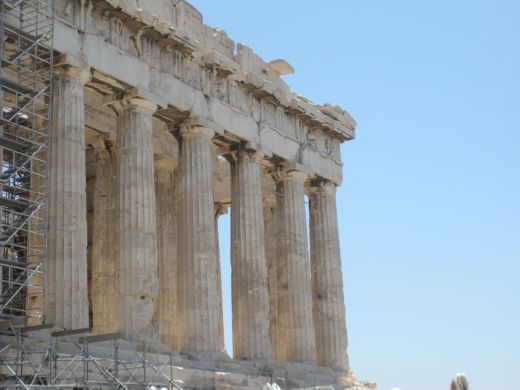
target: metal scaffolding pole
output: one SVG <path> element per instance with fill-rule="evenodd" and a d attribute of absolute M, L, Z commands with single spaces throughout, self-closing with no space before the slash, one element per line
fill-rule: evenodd
<path fill-rule="evenodd" d="M 53 53 L 52 45 L 54 22 L 54 0 L 3 0 L 0 4 L 0 88 L 1 113 L 0 124 L 0 155 L 1 159 L 0 184 L 0 318 L 7 319 L 25 316 L 28 324 L 42 323 L 44 306 L 44 277 L 46 248 L 47 169 L 51 104 Z"/>

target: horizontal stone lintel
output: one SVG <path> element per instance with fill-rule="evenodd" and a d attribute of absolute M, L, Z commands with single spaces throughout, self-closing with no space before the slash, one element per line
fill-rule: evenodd
<path fill-rule="evenodd" d="M 289 108 L 297 109 L 303 114 L 329 128 L 330 131 L 335 132 L 346 140 L 353 139 L 356 123 L 348 113 L 337 114 L 343 110 L 328 104 L 324 106 L 315 106 L 306 99 L 295 94 L 295 98 L 285 98 L 283 93 L 270 81 L 263 78 L 259 74 L 241 71 L 240 65 L 233 60 L 212 49 L 201 55 L 201 62 L 210 67 L 217 68 L 236 80 L 257 90 L 272 96 L 277 99 L 279 103 Z M 166 21 L 161 19 L 161 15 L 154 15 L 144 8 L 133 9 L 119 0 L 95 0 L 99 4 L 104 4 L 104 7 L 112 7 L 114 12 L 123 20 L 130 20 L 141 25 L 140 29 L 146 29 L 153 32 L 162 39 L 156 40 L 167 46 L 170 45 L 178 50 L 190 53 L 203 50 L 199 41 L 191 38 L 185 28 L 180 29 L 171 25 Z M 291 70 L 281 73 L 286 74 L 294 73 L 294 69 L 284 60 L 276 60 L 266 64 L 267 67 L 275 67 L 283 64 Z M 201 13 L 188 3 L 183 3 L 184 7 L 192 8 L 195 13 Z M 334 108 L 339 109 L 335 113 Z"/>

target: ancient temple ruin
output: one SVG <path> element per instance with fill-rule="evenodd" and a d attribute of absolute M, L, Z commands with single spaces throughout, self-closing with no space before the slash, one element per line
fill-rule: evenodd
<path fill-rule="evenodd" d="M 374 384 L 357 382 L 351 374 L 347 354 L 347 337 L 336 206 L 336 188 L 342 183 L 341 143 L 354 138 L 355 123 L 349 114 L 337 106 L 316 104 L 292 92 L 282 77 L 295 71 L 286 60 L 265 61 L 244 45 L 235 43 L 221 30 L 206 26 L 199 11 L 183 0 L 81 0 L 31 1 L 3 0 L 2 11 L 2 88 L 3 116 L 0 143 L 3 158 L 2 181 L 1 342 L 8 347 L 0 351 L 0 381 L 25 386 L 83 388 L 144 388 L 148 386 L 193 389 L 253 389 L 275 382 L 287 389 L 319 386 L 360 389 L 374 388 Z M 228 211 L 231 217 L 233 359 L 225 353 L 217 218 Z M 309 224 L 306 220 L 305 196 L 309 199 Z M 26 87 L 26 74 L 33 74 L 34 83 Z"/>

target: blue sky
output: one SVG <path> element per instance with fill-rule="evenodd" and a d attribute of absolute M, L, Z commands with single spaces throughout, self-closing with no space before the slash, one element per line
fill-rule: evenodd
<path fill-rule="evenodd" d="M 460 370 L 467 373 L 473 390 L 518 389 L 520 384 L 520 2 L 512 0 L 363 1 L 338 0 L 300 1 L 191 0 L 203 13 L 207 24 L 225 29 L 235 41 L 246 43 L 267 60 L 286 58 L 296 69 L 296 73 L 285 78 L 294 90 L 318 103 L 331 102 L 348 110 L 358 122 L 357 139 L 342 146 L 345 181 L 338 194 L 341 242 L 348 321 L 350 361 L 357 378 L 377 380 L 380 390 L 448 390 L 451 377 Z M 226 342 L 230 349 L 229 222 L 225 217 L 220 224 L 226 303 Z"/>

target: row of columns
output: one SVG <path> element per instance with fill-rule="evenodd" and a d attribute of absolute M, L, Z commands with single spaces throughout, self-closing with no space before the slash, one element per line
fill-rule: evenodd
<path fill-rule="evenodd" d="M 181 129 L 179 167 L 154 164 L 152 119 L 156 106 L 144 98 L 127 98 L 112 104 L 119 117 L 115 149 L 108 141 L 98 147 L 97 156 L 91 298 L 94 315 L 93 331 L 101 333 L 119 331 L 128 339 L 159 340 L 182 352 L 199 353 L 218 353 L 223 349 L 222 305 L 213 184 L 212 130 L 197 125 Z M 231 165 L 231 238 L 233 333 L 234 357 L 238 359 L 275 359 L 328 366 L 348 371 L 346 331 L 334 184 L 325 181 L 315 183 L 310 192 L 310 259 L 308 250 L 304 184 L 307 178 L 301 170 L 287 168 L 277 174 L 276 196 L 270 195 L 265 199 L 262 190 L 262 154 L 255 145 L 245 144 L 226 155 Z M 71 67 L 58 71 L 54 88 L 54 119 L 51 149 L 49 187 L 49 252 L 47 276 L 46 320 L 68 329 L 88 327 L 89 323 L 87 283 L 84 104 L 83 87 L 89 76 L 76 68 Z"/>

